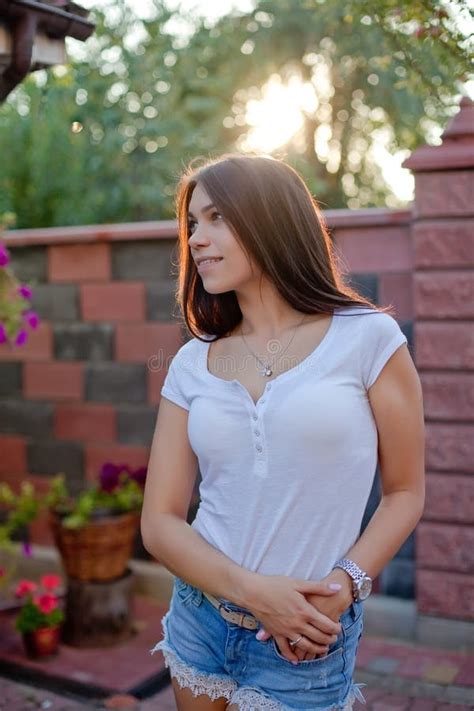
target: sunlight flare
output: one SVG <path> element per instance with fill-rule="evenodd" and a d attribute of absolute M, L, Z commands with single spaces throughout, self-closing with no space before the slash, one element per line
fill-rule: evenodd
<path fill-rule="evenodd" d="M 303 82 L 299 76 L 292 76 L 285 85 L 279 75 L 273 75 L 267 83 L 262 87 L 262 96 L 260 100 L 250 99 L 246 105 L 245 121 L 252 129 L 242 138 L 240 146 L 243 151 L 258 151 L 269 153 L 286 144 L 303 126 L 305 113 L 311 114 L 318 108 L 318 99 L 312 85 L 308 82 Z"/>

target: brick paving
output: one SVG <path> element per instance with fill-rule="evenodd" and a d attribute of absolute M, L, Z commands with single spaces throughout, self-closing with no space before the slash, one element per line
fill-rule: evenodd
<path fill-rule="evenodd" d="M 366 702 L 365 706 L 356 700 L 353 711 L 474 711 L 474 655 L 421 647 L 400 641 L 366 637 L 361 640 L 355 681 L 368 684 L 362 689 Z M 47 709 L 54 711 L 79 711 L 104 709 L 128 709 L 132 711 L 177 711 L 170 684 L 146 700 L 140 701 L 130 696 L 118 695 L 103 701 L 86 700 L 47 691 L 0 677 L 0 711 L 29 711 Z"/>

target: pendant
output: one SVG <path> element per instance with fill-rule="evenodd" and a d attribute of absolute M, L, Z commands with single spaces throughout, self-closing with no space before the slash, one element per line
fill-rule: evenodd
<path fill-rule="evenodd" d="M 260 370 L 261 375 L 269 377 L 271 376 L 273 372 L 269 366 L 264 366 L 261 371 Z"/>

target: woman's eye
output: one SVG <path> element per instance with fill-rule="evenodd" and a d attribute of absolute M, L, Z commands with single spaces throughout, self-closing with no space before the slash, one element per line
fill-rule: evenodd
<path fill-rule="evenodd" d="M 211 219 L 214 220 L 214 218 L 221 219 L 222 217 L 222 215 L 221 214 L 217 212 L 213 212 L 211 216 Z"/>
<path fill-rule="evenodd" d="M 193 220 L 189 220 L 188 223 L 188 233 L 191 235 L 194 230 L 196 226 L 197 223 Z"/>

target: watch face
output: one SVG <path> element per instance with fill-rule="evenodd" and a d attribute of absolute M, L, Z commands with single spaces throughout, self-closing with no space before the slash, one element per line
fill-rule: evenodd
<path fill-rule="evenodd" d="M 370 595 L 372 587 L 372 583 L 371 578 L 365 577 L 358 583 L 359 595 L 359 599 L 364 600 Z"/>

